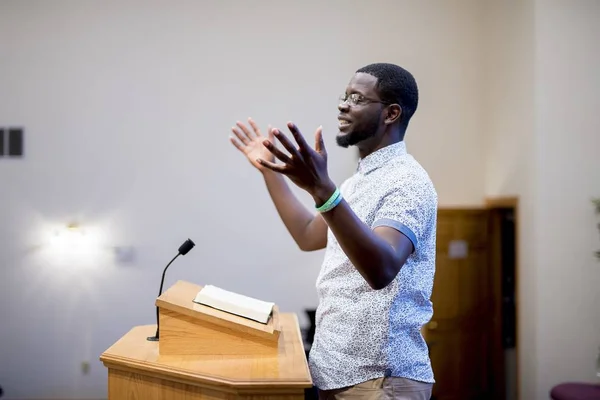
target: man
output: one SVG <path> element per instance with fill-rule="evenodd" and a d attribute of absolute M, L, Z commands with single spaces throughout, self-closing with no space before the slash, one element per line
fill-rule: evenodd
<path fill-rule="evenodd" d="M 327 174 L 327 156 L 320 127 L 315 134 L 315 149 L 311 148 L 293 122 L 288 124 L 297 146 L 278 130 L 269 128 L 268 137 L 264 137 L 253 120 L 249 119 L 251 130 L 239 121 L 233 129 L 232 142 L 263 175 L 270 195 L 283 222 L 301 250 L 308 251 L 326 248 L 325 257 L 317 282 L 318 300 L 315 336 L 309 359 L 311 374 L 321 399 L 429 399 L 434 381 L 426 344 L 419 329 L 430 320 L 432 313 L 431 295 L 435 266 L 435 250 L 437 194 L 427 173 L 406 150 L 404 139 L 408 124 L 417 107 L 418 91 L 414 77 L 400 66 L 378 62 L 359 69 L 350 81 L 339 105 L 339 133 L 335 139 L 341 147 L 357 146 L 360 158 L 356 172 L 338 188 Z M 296 198 L 287 185 L 284 176 L 311 195 L 315 201 L 316 215 L 305 208 Z M 275 147 L 275 137 L 283 146 L 287 153 Z"/>

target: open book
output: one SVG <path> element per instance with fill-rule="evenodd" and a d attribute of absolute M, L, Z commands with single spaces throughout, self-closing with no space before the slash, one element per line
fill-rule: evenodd
<path fill-rule="evenodd" d="M 219 288 L 211 285 L 205 285 L 198 293 L 193 301 L 196 303 L 212 307 L 220 310 L 226 312 L 254 320 L 261 323 L 266 324 L 273 310 L 274 303 L 259 300 L 249 297 L 228 291 Z"/>

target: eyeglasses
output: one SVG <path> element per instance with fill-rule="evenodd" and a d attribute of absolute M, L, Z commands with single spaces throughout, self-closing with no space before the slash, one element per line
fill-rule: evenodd
<path fill-rule="evenodd" d="M 389 105 L 391 103 L 373 99 L 369 99 L 362 95 L 357 93 L 353 93 L 349 95 L 344 94 L 339 97 L 339 105 L 347 104 L 351 106 L 361 105 L 371 103 L 379 103 Z"/>

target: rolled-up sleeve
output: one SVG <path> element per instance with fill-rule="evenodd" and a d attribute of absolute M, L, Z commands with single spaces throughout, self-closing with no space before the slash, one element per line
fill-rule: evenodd
<path fill-rule="evenodd" d="M 427 227 L 430 223 L 432 210 L 435 210 L 436 204 L 435 194 L 431 191 L 429 187 L 419 180 L 404 180 L 401 182 L 397 182 L 381 201 L 379 207 L 376 211 L 372 229 L 381 226 L 386 226 L 396 229 L 410 239 L 416 252 L 420 241 Z"/>

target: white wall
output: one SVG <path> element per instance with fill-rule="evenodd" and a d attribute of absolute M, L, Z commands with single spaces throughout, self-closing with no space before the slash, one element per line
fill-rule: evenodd
<path fill-rule="evenodd" d="M 304 324 L 303 308 L 316 306 L 314 283 L 323 253 L 299 253 L 276 216 L 261 180 L 228 142 L 229 128 L 236 120 L 252 116 L 264 127 L 294 119 L 310 138 L 317 125 L 323 124 L 331 160 L 330 171 L 337 183 L 353 172 L 356 153 L 335 148 L 336 101 L 356 67 L 375 61 L 397 62 L 413 71 L 421 87 L 421 104 L 407 136 L 408 147 L 425 165 L 437 185 L 442 205 L 479 205 L 484 192 L 483 146 L 481 48 L 481 7 L 477 1 L 431 2 L 398 1 L 358 2 L 203 2 L 191 1 L 31 2 L 11 0 L 0 2 L 0 125 L 23 125 L 26 131 L 26 157 L 21 160 L 1 160 L 0 255 L 0 309 L 4 322 L 0 327 L 0 382 L 9 398 L 102 397 L 106 392 L 106 373 L 97 356 L 134 325 L 154 323 L 154 302 L 162 269 L 184 239 L 191 237 L 198 246 L 169 269 L 165 286 L 179 279 L 214 284 L 277 302 L 284 311 L 297 312 Z M 77 219 L 98 241 L 97 255 L 60 257 L 45 245 L 52 229 Z M 133 264 L 116 265 L 110 252 L 111 246 L 134 246 L 138 254 Z M 81 376 L 80 361 L 92 362 L 90 375 Z M 300 195 L 311 206 L 308 196 Z"/>
<path fill-rule="evenodd" d="M 600 345 L 600 264 L 592 255 L 599 246 L 597 222 L 590 199 L 600 196 L 600 122 L 597 117 L 600 106 L 600 2 L 593 0 L 568 1 L 564 0 L 537 0 L 536 5 L 536 119 L 538 199 L 537 233 L 537 317 L 538 325 L 537 340 L 538 386 L 537 399 L 546 395 L 552 386 L 559 382 L 577 380 L 597 382 L 595 362 Z"/>
<path fill-rule="evenodd" d="M 596 222 L 590 198 L 600 196 L 600 124 L 595 114 L 600 104 L 598 93 L 600 89 L 600 54 L 598 50 L 600 3 L 596 1 L 539 0 L 531 1 L 488 2 L 487 14 L 490 39 L 487 49 L 488 91 L 486 158 L 486 196 L 520 196 L 518 301 L 519 319 L 519 378 L 521 399 L 546 399 L 553 385 L 567 381 L 595 381 L 595 360 L 600 342 L 600 266 L 591 254 L 598 246 Z"/>
<path fill-rule="evenodd" d="M 537 207 L 536 150 L 534 118 L 535 114 L 534 101 L 535 78 L 534 73 L 534 2 L 530 0 L 518 0 L 504 1 L 488 0 L 486 4 L 485 20 L 487 28 L 485 32 L 487 39 L 484 53 L 484 66 L 486 73 L 485 100 L 485 192 L 487 197 L 519 197 L 519 206 L 517 220 L 518 270 L 517 283 L 517 380 L 517 389 L 511 385 L 506 389 L 510 396 L 520 389 L 520 399 L 535 399 L 537 362 L 536 357 L 537 329 L 537 290 L 538 280 L 534 247 L 536 243 L 536 228 L 535 219 Z"/>

